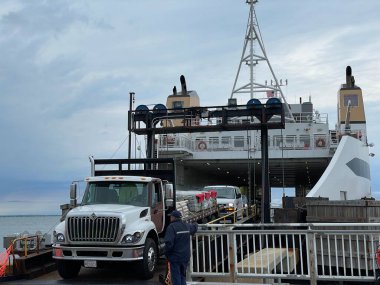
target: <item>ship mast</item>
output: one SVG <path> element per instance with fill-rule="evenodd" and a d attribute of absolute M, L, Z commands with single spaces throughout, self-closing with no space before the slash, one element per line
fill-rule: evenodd
<path fill-rule="evenodd" d="M 281 97 L 285 107 L 287 117 L 294 121 L 293 115 L 292 114 L 281 88 L 282 82 L 278 81 L 275 75 L 266 53 L 261 34 L 254 7 L 258 0 L 246 0 L 246 3 L 250 5 L 250 10 L 242 54 L 237 73 L 232 90 L 230 99 L 232 98 L 240 93 L 250 94 L 250 99 L 255 98 L 255 93 L 264 93 L 268 98 L 268 94 L 274 94 L 272 95 Z M 272 78 L 271 80 L 272 84 L 262 83 L 256 82 L 255 73 L 255 69 L 259 62 L 265 62 L 270 71 Z M 236 86 L 241 75 L 243 63 L 249 67 L 249 83 L 244 84 L 239 87 Z M 256 53 L 255 48 L 258 44 L 259 49 Z"/>

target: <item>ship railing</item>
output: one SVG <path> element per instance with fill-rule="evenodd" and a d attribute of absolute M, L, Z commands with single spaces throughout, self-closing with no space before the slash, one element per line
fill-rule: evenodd
<path fill-rule="evenodd" d="M 376 260 L 376 254 L 377 248 L 380 243 L 380 223 L 348 223 L 344 224 L 321 223 L 317 224 L 241 224 L 237 225 L 229 224 L 211 224 L 203 225 L 194 238 L 192 245 L 193 253 L 190 264 L 190 272 L 193 279 L 201 277 L 207 282 L 217 281 L 222 282 L 241 282 L 245 283 L 262 281 L 266 279 L 287 280 L 307 280 L 312 284 L 317 284 L 317 281 L 342 281 L 373 282 L 377 276 L 378 270 Z"/>
<path fill-rule="evenodd" d="M 176 136 L 164 135 L 166 136 L 160 136 L 158 143 L 158 147 L 159 151 L 177 150 L 180 149 L 190 152 L 227 151 L 252 151 L 247 142 L 247 138 L 243 136 L 237 137 L 230 137 L 226 136 L 221 138 L 217 137 L 202 137 L 191 140 L 190 138 L 178 135 Z M 338 142 L 333 140 L 331 134 L 315 134 L 311 135 L 301 135 L 298 137 L 294 135 L 285 135 L 287 136 L 275 135 L 270 137 L 269 150 L 297 150 L 326 149 L 334 146 L 336 147 Z M 261 147 L 259 142 L 255 142 L 255 146 L 254 151 L 260 151 Z"/>
<path fill-rule="evenodd" d="M 159 136 L 158 145 L 158 149 L 162 150 L 171 149 L 184 149 L 191 150 L 193 145 L 192 141 L 188 137 L 178 134 L 166 134 L 168 135 L 163 135 Z"/>
<path fill-rule="evenodd" d="M 164 135 L 160 135 L 157 142 L 159 151 L 180 150 L 186 151 L 192 153 L 199 152 L 232 151 L 251 151 L 254 144 L 254 151 L 260 151 L 261 149 L 260 141 L 259 137 L 252 137 L 244 135 L 224 136 L 220 137 L 218 134 L 207 136 L 200 136 L 192 139 L 186 135 L 176 134 L 168 134 Z M 331 131 L 326 133 L 291 135 L 281 135 L 277 134 L 269 136 L 269 150 L 321 150 L 325 149 L 336 148 L 339 142 L 339 135 L 335 131 Z"/>
<path fill-rule="evenodd" d="M 304 112 L 300 113 L 293 113 L 293 116 L 296 123 L 316 123 L 327 124 L 328 122 L 328 115 L 327 113 L 309 112 Z"/>

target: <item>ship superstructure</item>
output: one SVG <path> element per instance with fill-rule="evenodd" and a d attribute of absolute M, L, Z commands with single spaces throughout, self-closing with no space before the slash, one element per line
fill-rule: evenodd
<path fill-rule="evenodd" d="M 237 96 L 247 96 L 248 105 L 255 101 L 263 103 L 272 98 L 277 98 L 283 103 L 285 114 L 285 128 L 269 130 L 268 137 L 269 161 L 269 182 L 271 187 L 294 188 L 296 196 L 327 197 L 333 200 L 359 199 L 371 195 L 366 126 L 362 93 L 360 88 L 355 83 L 351 68 L 347 66 L 346 75 L 346 83 L 342 85 L 338 93 L 338 121 L 336 129 L 330 131 L 328 115 L 316 110 L 310 98 L 305 102 L 300 101 L 296 104 L 288 104 L 281 90 L 282 80 L 278 81 L 269 62 L 262 40 L 254 8 L 255 1 L 248 1 L 250 10 L 243 51 L 231 96 L 228 100 L 228 108 L 236 108 Z M 177 186 L 181 189 L 194 189 L 213 184 L 230 184 L 246 187 L 251 199 L 260 199 L 262 170 L 261 163 L 261 139 L 259 130 L 250 130 L 207 132 L 198 132 L 194 129 L 189 133 L 169 133 L 159 135 L 155 148 L 155 154 L 159 157 L 173 157 L 177 159 L 176 170 Z M 166 107 L 170 109 L 195 107 L 200 105 L 198 94 L 194 91 L 187 91 L 185 79 L 181 78 L 182 92 L 176 92 L 176 88 L 168 98 Z M 257 82 L 255 67 L 260 63 L 266 65 L 272 78 L 270 84 Z M 192 118 L 190 124 L 194 126 L 211 125 L 220 123 L 204 117 Z M 237 117 L 231 119 L 241 124 L 245 121 L 252 123 L 253 117 Z M 178 120 L 163 120 L 163 125 L 185 123 Z M 244 62 L 249 71 L 248 76 L 243 77 Z M 191 98 L 195 98 L 195 105 L 190 104 Z M 249 83 L 244 83 L 245 78 L 249 78 Z"/>

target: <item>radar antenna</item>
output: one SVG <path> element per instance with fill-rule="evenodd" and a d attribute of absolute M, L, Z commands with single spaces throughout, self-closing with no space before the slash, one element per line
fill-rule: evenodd
<path fill-rule="evenodd" d="M 286 116 L 294 121 L 293 116 L 286 100 L 281 88 L 282 80 L 279 82 L 275 75 L 266 53 L 261 34 L 254 7 L 258 0 L 246 0 L 246 3 L 250 5 L 250 10 L 243 49 L 243 50 L 237 73 L 231 93 L 231 98 L 240 93 L 250 94 L 250 99 L 255 98 L 255 93 L 264 93 L 268 97 L 276 96 L 281 98 L 285 106 Z M 259 62 L 266 62 L 273 79 L 271 85 L 256 82 L 255 73 L 255 69 Z M 249 74 L 250 76 L 249 83 L 241 85 L 241 87 L 237 87 L 238 80 L 240 81 L 241 72 L 243 63 L 249 67 Z M 256 53 L 255 48 L 255 44 L 258 44 L 260 53 Z"/>

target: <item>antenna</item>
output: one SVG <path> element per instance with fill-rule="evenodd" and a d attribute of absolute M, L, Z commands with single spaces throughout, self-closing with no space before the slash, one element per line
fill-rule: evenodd
<path fill-rule="evenodd" d="M 250 11 L 247 25 L 243 50 L 237 73 L 233 86 L 230 99 L 232 98 L 240 93 L 246 93 L 250 94 L 250 99 L 255 98 L 255 93 L 274 94 L 279 94 L 283 101 L 286 112 L 286 116 L 290 117 L 290 119 L 294 121 L 293 116 L 286 100 L 281 88 L 282 82 L 278 81 L 275 75 L 266 53 L 261 34 L 254 7 L 254 5 L 259 1 L 255 0 L 246 0 L 246 3 L 250 5 Z M 263 83 L 256 82 L 255 70 L 256 66 L 261 62 L 265 62 L 270 71 L 272 77 L 270 86 L 267 82 Z M 241 74 L 243 63 L 249 67 L 249 82 L 237 88 L 237 83 Z M 258 45 L 258 52 L 255 51 L 255 46 Z"/>

